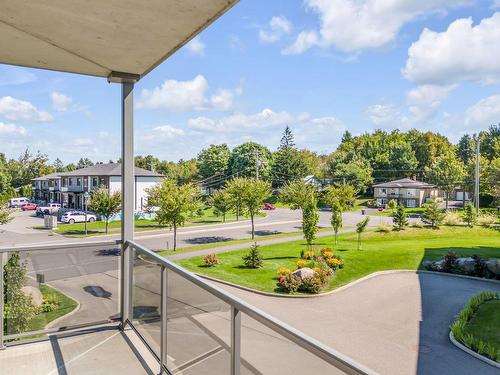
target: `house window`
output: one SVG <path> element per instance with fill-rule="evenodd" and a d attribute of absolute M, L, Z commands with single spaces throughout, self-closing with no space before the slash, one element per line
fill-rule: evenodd
<path fill-rule="evenodd" d="M 98 185 L 98 179 L 99 178 L 96 177 L 92 178 L 92 185 L 93 187 L 97 187 Z"/>
<path fill-rule="evenodd" d="M 62 180 L 62 186 L 65 187 L 67 186 L 67 179 L 66 178 Z"/>
<path fill-rule="evenodd" d="M 384 188 L 380 190 L 381 192 L 381 194 L 386 194 L 387 190 Z"/>
<path fill-rule="evenodd" d="M 76 182 L 77 186 L 81 186 L 81 178 L 77 178 Z"/>
<path fill-rule="evenodd" d="M 70 178 L 69 179 L 69 186 L 72 186 L 72 182 L 74 182 L 72 180 L 74 179 Z"/>

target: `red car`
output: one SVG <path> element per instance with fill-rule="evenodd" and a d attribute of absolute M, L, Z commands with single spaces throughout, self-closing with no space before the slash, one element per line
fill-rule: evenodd
<path fill-rule="evenodd" d="M 264 210 L 275 210 L 276 207 L 273 204 L 269 203 L 264 203 Z"/>
<path fill-rule="evenodd" d="M 33 203 L 30 203 L 26 204 L 21 207 L 22 211 L 35 210 L 37 209 L 37 204 Z"/>

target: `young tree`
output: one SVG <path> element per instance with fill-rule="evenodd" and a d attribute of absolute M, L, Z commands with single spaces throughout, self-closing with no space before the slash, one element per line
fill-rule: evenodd
<path fill-rule="evenodd" d="M 226 220 L 226 215 L 233 207 L 233 203 L 230 194 L 225 190 L 217 190 L 211 195 L 210 202 L 214 210 L 214 214 L 218 216 L 222 216 L 223 222 L 227 221 Z"/>
<path fill-rule="evenodd" d="M 335 201 L 331 203 L 330 204 L 332 210 L 331 223 L 335 233 L 335 245 L 338 245 L 338 233 L 339 229 L 343 226 L 342 211 L 342 210 L 338 201 Z"/>
<path fill-rule="evenodd" d="M 476 220 L 476 214 L 474 206 L 471 202 L 470 202 L 465 205 L 463 215 L 464 220 L 470 228 L 473 226 Z"/>
<path fill-rule="evenodd" d="M 259 178 L 267 179 L 269 177 L 270 173 L 272 158 L 272 154 L 266 147 L 254 142 L 246 142 L 234 148 L 232 151 L 230 162 L 230 168 L 231 174 L 243 177 L 256 177 L 257 171 L 258 171 Z"/>
<path fill-rule="evenodd" d="M 393 216 L 394 228 L 399 231 L 400 230 L 404 230 L 404 228 L 408 226 L 409 223 L 407 217 L 404 206 L 401 204 L 399 205 L 398 205 L 395 211 Z"/>
<path fill-rule="evenodd" d="M 4 297 L 4 311 L 6 331 L 10 334 L 25 332 L 29 327 L 29 322 L 33 319 L 35 312 L 31 302 L 31 297 L 27 296 L 21 289 L 25 286 L 27 270 L 26 264 L 21 262 L 18 253 L 12 253 L 4 268 L 4 281 L 5 288 Z M 2 330 L 5 327 L 0 327 Z"/>
<path fill-rule="evenodd" d="M 392 200 L 389 200 L 387 204 L 387 208 L 389 208 L 394 214 L 394 210 L 397 208 L 398 204 L 396 200 L 394 199 L 390 199 Z"/>
<path fill-rule="evenodd" d="M 198 206 L 199 198 L 199 191 L 193 184 L 187 184 L 179 186 L 173 181 L 165 178 L 162 182 L 147 190 L 148 196 L 148 206 L 157 207 L 156 218 L 159 223 L 165 225 L 169 225 L 174 231 L 173 247 L 174 251 L 176 250 L 177 230 L 179 226 L 183 226 L 192 211 Z"/>
<path fill-rule="evenodd" d="M 318 229 L 319 217 L 316 197 L 313 195 L 311 195 L 304 206 L 303 213 L 303 228 L 304 236 L 307 242 L 309 248 L 311 247 L 316 235 Z"/>
<path fill-rule="evenodd" d="M 243 260 L 246 267 L 255 269 L 260 268 L 263 266 L 263 258 L 259 250 L 259 245 L 256 244 L 258 243 L 254 243 L 251 247 L 249 253 L 241 258 L 243 259 Z"/>
<path fill-rule="evenodd" d="M 244 213 L 243 196 L 245 191 L 246 185 L 246 178 L 237 178 L 232 179 L 225 184 L 225 190 L 229 196 L 230 200 L 230 203 L 236 214 L 236 220 L 239 221 L 239 217 Z"/>
<path fill-rule="evenodd" d="M 454 154 L 450 153 L 449 154 L 441 156 L 435 159 L 431 166 L 425 168 L 425 174 L 427 178 L 445 192 L 446 208 L 447 209 L 450 195 L 452 194 L 456 186 L 463 181 L 464 173 L 464 165 Z"/>
<path fill-rule="evenodd" d="M 432 199 L 432 201 L 424 205 L 425 209 L 421 219 L 426 223 L 430 224 L 432 228 L 438 228 L 443 221 L 445 216 L 445 214 L 436 201 Z"/>
<path fill-rule="evenodd" d="M 119 212 L 121 208 L 121 195 L 118 191 L 110 193 L 107 188 L 101 187 L 91 193 L 90 199 L 88 205 L 89 210 L 98 214 L 104 219 L 105 225 L 105 232 L 108 233 L 108 226 L 110 217 Z"/>
<path fill-rule="evenodd" d="M 245 187 L 243 193 L 242 200 L 243 206 L 250 217 L 251 221 L 251 229 L 252 239 L 255 239 L 254 219 L 256 215 L 260 212 L 265 199 L 270 195 L 271 187 L 269 182 L 264 181 L 251 178 L 243 178 L 244 185 Z"/>
<path fill-rule="evenodd" d="M 356 224 L 356 230 L 358 241 L 358 245 L 357 247 L 359 251 L 361 248 L 361 235 L 365 230 L 369 222 L 370 217 L 368 216 L 363 220 L 361 221 Z"/>
<path fill-rule="evenodd" d="M 355 201 L 355 196 L 356 196 L 354 187 L 347 185 L 341 185 L 335 186 L 331 185 L 326 187 L 323 191 L 323 195 L 326 202 L 331 208 L 332 212 L 331 223 L 335 233 L 335 244 L 338 244 L 338 230 L 343 226 L 342 216 L 343 212 L 348 211 Z"/>

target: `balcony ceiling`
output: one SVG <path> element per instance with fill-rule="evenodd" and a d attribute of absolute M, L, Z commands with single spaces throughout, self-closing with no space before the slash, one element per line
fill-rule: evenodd
<path fill-rule="evenodd" d="M 239 0 L 88 0 L 84 1 L 68 0 L 0 0 L 0 63 L 68 72 L 103 77 L 142 77 L 166 59 L 235 4 Z"/>

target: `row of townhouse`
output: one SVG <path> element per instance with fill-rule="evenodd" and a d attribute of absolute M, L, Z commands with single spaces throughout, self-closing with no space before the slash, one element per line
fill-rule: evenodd
<path fill-rule="evenodd" d="M 108 163 L 106 164 L 99 164 L 69 172 L 55 173 L 35 178 L 33 181 L 33 189 L 34 199 L 41 200 L 52 203 L 60 203 L 63 208 L 85 209 L 85 193 L 89 193 L 93 190 L 102 187 L 109 189 L 110 192 L 121 191 L 121 163 Z M 143 210 L 147 202 L 147 190 L 161 181 L 165 177 L 158 173 L 136 167 L 135 170 L 135 210 Z"/>

